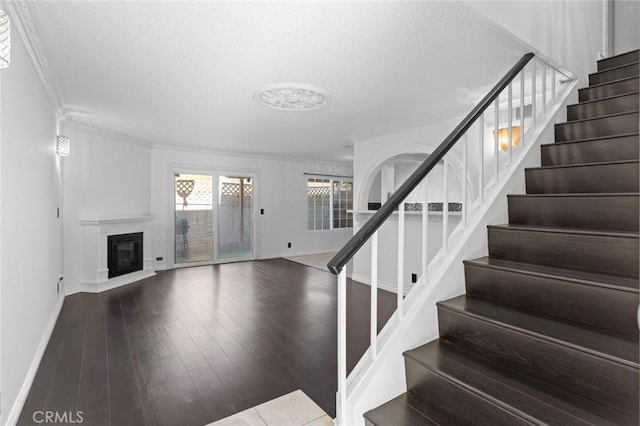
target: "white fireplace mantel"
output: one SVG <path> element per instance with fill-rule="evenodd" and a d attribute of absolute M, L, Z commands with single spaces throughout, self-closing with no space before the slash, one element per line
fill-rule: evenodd
<path fill-rule="evenodd" d="M 80 219 L 83 230 L 83 278 L 81 284 L 81 291 L 95 293 L 101 292 L 137 281 L 155 275 L 151 253 L 152 228 L 151 223 L 155 217 L 146 215 L 145 216 Z M 108 236 L 132 233 L 143 232 L 143 270 L 108 279 Z"/>
<path fill-rule="evenodd" d="M 109 218 L 104 218 L 84 219 L 80 220 L 81 224 L 86 226 L 91 225 L 97 226 L 115 224 L 130 223 L 143 222 L 150 222 L 156 218 L 153 216 L 142 216 L 138 217 L 131 217 Z"/>

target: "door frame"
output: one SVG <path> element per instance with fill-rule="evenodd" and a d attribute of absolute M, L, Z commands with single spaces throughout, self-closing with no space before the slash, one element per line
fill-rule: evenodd
<path fill-rule="evenodd" d="M 252 260 L 256 260 L 256 229 L 255 188 L 256 179 L 254 174 L 245 172 L 239 173 L 235 172 L 227 173 L 223 172 L 214 174 L 214 249 L 214 263 L 218 264 Z M 251 212 L 250 212 L 252 228 L 251 233 L 251 253 L 249 257 L 235 258 L 230 258 L 220 259 L 218 249 L 218 245 L 216 244 L 215 235 L 219 233 L 220 222 L 218 220 L 220 216 L 219 211 L 219 203 L 215 201 L 218 196 L 219 177 L 235 177 L 250 178 L 252 181 Z"/>
<path fill-rule="evenodd" d="M 166 224 L 167 240 L 168 265 L 170 265 L 170 269 L 228 263 L 232 262 L 254 260 L 258 258 L 258 246 L 257 242 L 258 230 L 257 211 L 256 207 L 259 195 L 259 172 L 254 169 L 233 168 L 183 164 L 168 164 L 167 191 L 167 220 Z M 176 263 L 175 254 L 175 244 L 176 240 L 175 231 L 175 174 L 185 174 L 208 175 L 213 177 L 213 221 L 211 225 L 213 229 L 213 260 L 207 261 Z M 251 208 L 252 228 L 251 232 L 252 240 L 251 257 L 242 258 L 218 259 L 216 239 L 218 223 L 217 188 L 218 176 L 225 176 L 244 177 L 252 179 L 252 204 Z"/>

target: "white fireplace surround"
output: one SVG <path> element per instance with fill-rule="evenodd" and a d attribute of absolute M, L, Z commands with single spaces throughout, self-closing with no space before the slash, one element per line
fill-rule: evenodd
<path fill-rule="evenodd" d="M 155 275 L 151 253 L 151 221 L 155 218 L 152 216 L 141 216 L 137 217 L 92 219 L 85 219 L 80 221 L 83 227 L 83 276 L 80 285 L 80 292 L 98 293 L 137 281 Z M 133 233 L 143 232 L 143 269 L 135 272 L 108 279 L 108 236 Z"/>

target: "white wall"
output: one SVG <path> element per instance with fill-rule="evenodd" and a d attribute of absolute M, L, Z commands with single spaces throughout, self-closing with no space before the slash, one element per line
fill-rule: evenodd
<path fill-rule="evenodd" d="M 64 281 L 67 294 L 79 291 L 82 278 L 83 235 L 80 219 L 103 219 L 151 215 L 155 216 L 152 226 L 153 241 L 152 258 L 163 257 L 154 266 L 160 269 L 173 267 L 173 199 L 172 186 L 173 168 L 208 172 L 215 171 L 235 173 L 244 172 L 256 174 L 256 213 L 265 208 L 265 215 L 256 214 L 257 238 L 257 258 L 266 258 L 331 251 L 341 247 L 351 235 L 351 229 L 323 231 L 307 231 L 306 177 L 303 173 L 351 175 L 351 168 L 346 164 L 323 163 L 211 154 L 152 148 L 71 121 L 63 124 L 63 132 L 71 138 L 71 155 L 63 159 L 62 173 L 64 193 L 63 211 L 64 223 Z M 292 248 L 287 248 L 287 242 L 292 242 Z"/>
<path fill-rule="evenodd" d="M 2 269 L 0 273 L 1 293 L 1 331 L 2 411 L 0 423 L 15 422 L 25 398 L 62 302 L 62 294 L 57 294 L 57 282 L 61 269 L 61 221 L 56 218 L 56 209 L 59 205 L 59 166 L 55 151 L 56 120 L 54 109 L 21 40 L 14 31 L 12 42 L 12 62 L 9 68 L 1 70 L 2 78 L 0 125 L 2 156 L 0 160 L 1 234 Z"/>
<path fill-rule="evenodd" d="M 418 127 L 411 128 L 395 133 L 355 142 L 354 147 L 354 204 L 358 204 L 360 209 L 366 208 L 366 201 L 368 197 L 372 179 L 380 166 L 388 160 L 401 154 L 412 153 L 422 153 L 429 154 L 435 150 L 438 146 L 460 121 L 464 115 L 457 115 L 453 117 L 444 119 Z M 436 197 L 429 201 L 435 202 L 441 201 L 441 189 L 441 185 L 437 185 L 435 181 L 441 182 L 442 175 L 439 171 L 438 177 L 434 179 L 433 191 L 438 191 L 431 194 Z M 459 188 L 448 196 L 450 202 L 459 202 L 461 197 Z M 453 159 L 459 162 L 461 157 L 460 153 L 452 151 Z M 402 182 L 396 182 L 395 187 L 399 186 Z"/>
<path fill-rule="evenodd" d="M 462 117 L 455 117 L 392 134 L 361 141 L 354 143 L 354 204 L 358 210 L 366 210 L 370 189 L 379 168 L 389 159 L 405 153 L 421 153 L 430 154 L 454 128 Z M 397 220 L 394 214 L 390 221 L 382 226 L 379 233 L 379 279 L 381 286 L 391 291 L 397 286 Z M 414 216 L 410 213 L 406 215 L 405 232 L 404 285 L 406 290 L 411 287 L 411 273 L 421 274 L 422 257 L 421 242 L 422 223 L 420 215 Z M 353 258 L 353 278 L 358 281 L 368 283 L 370 279 L 371 264 L 370 259 L 370 246 L 368 242 Z M 442 245 L 442 216 L 438 215 L 430 215 L 429 228 L 428 258 L 432 259 Z M 429 202 L 443 202 L 443 167 L 438 165 L 429 178 Z M 450 167 L 448 182 L 450 186 L 448 194 L 448 202 L 460 202 L 462 197 L 460 183 Z M 424 191 L 422 184 L 407 198 L 407 202 L 422 202 Z M 459 222 L 459 216 L 449 216 L 449 234 Z M 370 216 L 366 214 L 356 214 L 357 225 L 362 226 Z M 446 158 L 459 161 L 461 155 L 455 150 Z M 394 184 L 395 190 L 403 183 L 404 178 Z"/>
<path fill-rule="evenodd" d="M 613 36 L 614 54 L 619 54 L 640 48 L 640 2 L 637 0 L 615 0 L 613 3 L 614 27 Z"/>
<path fill-rule="evenodd" d="M 579 76 L 581 80 L 581 86 L 586 86 L 588 74 L 596 71 L 596 61 L 603 50 L 603 0 L 584 0 L 580 1 L 564 0 L 537 0 L 533 1 L 465 1 L 469 6 L 493 21 L 514 35 Z"/>
<path fill-rule="evenodd" d="M 70 122 L 63 125 L 63 132 L 71 138 L 71 156 L 62 159 L 62 172 L 64 195 L 63 209 L 64 225 L 64 260 L 65 292 L 70 293 L 78 291 L 82 277 L 83 260 L 82 231 L 80 220 L 93 219 L 107 219 L 148 215 L 150 211 L 151 186 L 150 181 L 151 159 L 151 151 L 149 147 L 134 143 L 116 135 L 111 135 L 77 123 Z"/>
<path fill-rule="evenodd" d="M 157 262 L 156 266 L 160 268 L 172 267 L 173 261 L 173 193 L 172 187 L 173 171 L 175 167 L 185 172 L 189 170 L 206 172 L 248 173 L 256 175 L 255 186 L 255 200 L 257 235 L 256 254 L 258 258 L 269 258 L 332 251 L 341 247 L 351 235 L 351 229 L 344 229 L 324 231 L 307 231 L 307 216 L 306 177 L 303 173 L 313 173 L 351 176 L 351 169 L 349 165 L 337 163 L 321 163 L 259 157 L 247 157 L 218 154 L 210 154 L 162 149 L 153 149 L 151 165 L 151 211 L 156 217 L 154 224 L 154 242 L 153 257 L 163 257 L 163 261 Z M 265 215 L 259 215 L 260 209 L 264 209 Z M 287 242 L 292 242 L 292 248 L 287 248 Z"/>

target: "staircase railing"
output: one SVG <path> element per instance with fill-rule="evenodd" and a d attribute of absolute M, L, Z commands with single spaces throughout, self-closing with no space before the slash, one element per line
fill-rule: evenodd
<path fill-rule="evenodd" d="M 422 199 L 421 219 L 422 223 L 421 267 L 422 271 L 418 284 L 426 282 L 431 261 L 447 254 L 450 238 L 464 229 L 471 213 L 478 211 L 483 204 L 486 193 L 494 188 L 508 172 L 528 139 L 533 133 L 542 116 L 557 100 L 562 83 L 575 79 L 571 75 L 537 58 L 533 61 L 534 53 L 527 53 L 516 63 L 428 157 L 390 197 L 362 226 L 327 265 L 330 271 L 338 276 L 338 391 L 336 397 L 336 424 L 342 424 L 346 419 L 347 386 L 346 327 L 347 310 L 346 295 L 347 281 L 345 265 L 370 241 L 371 253 L 371 270 L 370 274 L 371 296 L 370 343 L 369 352 L 370 359 L 375 359 L 381 349 L 377 328 L 378 262 L 378 230 L 396 211 L 398 238 L 397 254 L 398 260 L 396 321 L 402 321 L 411 293 L 405 298 L 404 274 L 405 220 L 405 209 L 404 200 L 411 194 Z M 442 209 L 442 242 L 438 254 L 429 259 L 427 255 L 427 248 L 432 237 L 428 234 L 429 224 L 429 185 L 425 180 L 438 165 L 443 166 Z M 462 206 L 455 229 L 450 229 L 449 216 L 455 214 L 449 210 L 451 180 L 448 170 L 453 162 L 461 165 L 458 196 Z M 449 160 L 446 155 L 457 145 L 457 158 Z M 469 146 L 473 147 L 470 168 Z"/>

